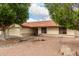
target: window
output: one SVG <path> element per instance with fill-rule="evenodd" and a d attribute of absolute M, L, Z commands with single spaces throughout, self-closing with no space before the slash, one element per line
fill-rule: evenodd
<path fill-rule="evenodd" d="M 59 27 L 59 34 L 67 34 L 67 29 L 64 27 Z"/>
<path fill-rule="evenodd" d="M 47 28 L 45 27 L 46 28 L 41 28 L 41 33 L 47 33 Z"/>

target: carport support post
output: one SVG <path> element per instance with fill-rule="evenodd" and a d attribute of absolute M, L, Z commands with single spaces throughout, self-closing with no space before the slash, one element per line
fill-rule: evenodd
<path fill-rule="evenodd" d="M 41 28 L 38 28 L 38 35 L 42 34 L 41 33 Z"/>

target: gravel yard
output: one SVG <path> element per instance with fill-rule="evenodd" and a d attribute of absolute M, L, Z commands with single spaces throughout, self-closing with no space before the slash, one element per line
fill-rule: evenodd
<path fill-rule="evenodd" d="M 59 52 L 59 50 L 62 45 L 66 45 L 70 47 L 72 49 L 76 51 L 78 51 L 79 49 L 79 41 L 77 37 L 77 39 L 73 38 L 64 38 L 50 37 L 31 37 L 31 39 L 30 38 L 29 36 L 29 38 L 30 40 L 20 41 L 21 42 L 14 41 L 10 40 L 12 41 L 8 40 L 10 41 L 4 41 L 7 42 L 6 44 L 2 41 L 0 41 L 0 55 L 3 56 L 52 56 L 56 55 L 54 56 L 61 55 Z"/>

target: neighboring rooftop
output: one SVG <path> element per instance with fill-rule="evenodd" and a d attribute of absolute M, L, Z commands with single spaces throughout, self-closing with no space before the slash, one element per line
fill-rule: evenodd
<path fill-rule="evenodd" d="M 22 24 L 22 27 L 26 27 L 24 28 L 31 27 L 29 28 L 36 27 L 57 27 L 59 25 L 54 22 L 55 21 L 50 20 L 48 21 L 44 21 L 32 22 L 27 22 Z"/>

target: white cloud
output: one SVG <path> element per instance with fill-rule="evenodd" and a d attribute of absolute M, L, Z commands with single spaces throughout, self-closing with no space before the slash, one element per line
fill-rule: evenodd
<path fill-rule="evenodd" d="M 30 18 L 26 21 L 29 22 L 36 22 L 38 20 L 32 19 L 34 18 Z"/>
<path fill-rule="evenodd" d="M 29 22 L 38 22 L 38 20 L 32 19 L 34 18 L 30 18 L 26 21 Z M 44 20 L 42 19 L 39 19 L 39 21 L 45 21 L 51 20 L 49 17 Z"/>
<path fill-rule="evenodd" d="M 48 15 L 49 16 L 48 10 L 44 7 L 41 7 L 36 4 L 31 4 L 31 6 L 29 10 L 31 12 L 37 15 Z"/>
<path fill-rule="evenodd" d="M 30 17 L 29 15 L 29 20 L 27 20 L 27 22 L 31 22 L 42 21 L 50 20 L 50 18 L 49 13 L 47 8 L 42 6 L 42 7 L 36 3 L 32 3 L 30 7 L 29 6 L 29 11 L 30 15 L 29 13 Z"/>

